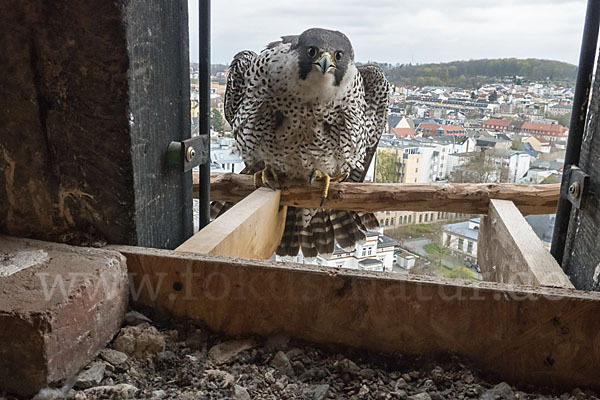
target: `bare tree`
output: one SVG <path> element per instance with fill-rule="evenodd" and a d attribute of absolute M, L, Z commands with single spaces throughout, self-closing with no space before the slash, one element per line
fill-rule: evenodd
<path fill-rule="evenodd" d="M 485 183 L 508 182 L 509 178 L 509 167 L 500 159 L 493 157 L 484 150 L 477 152 L 473 152 L 469 157 L 467 161 L 453 170 L 450 176 L 450 181 L 458 183 Z"/>

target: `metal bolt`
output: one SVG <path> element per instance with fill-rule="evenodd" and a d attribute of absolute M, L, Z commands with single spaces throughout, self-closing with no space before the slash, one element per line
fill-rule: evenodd
<path fill-rule="evenodd" d="M 195 158 L 196 154 L 196 153 L 195 149 L 191 146 L 187 148 L 186 153 L 186 159 L 189 163 L 190 162 Z"/>
<path fill-rule="evenodd" d="M 580 186 L 579 182 L 575 182 L 571 184 L 568 190 L 571 196 L 576 199 L 579 197 L 580 193 Z"/>

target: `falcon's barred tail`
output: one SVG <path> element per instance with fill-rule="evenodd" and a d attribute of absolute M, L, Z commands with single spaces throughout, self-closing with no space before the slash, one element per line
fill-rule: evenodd
<path fill-rule="evenodd" d="M 352 211 L 332 210 L 311 210 L 288 207 L 284 232 L 280 243 L 276 251 L 277 255 L 284 256 L 296 256 L 301 248 L 304 257 L 315 257 L 319 254 L 332 254 L 335 249 L 335 242 L 344 249 L 351 249 L 358 243 L 364 242 L 366 238 L 364 231 L 380 228 L 378 222 L 373 213 L 361 213 Z M 309 214 L 314 213 L 309 223 L 305 226 L 303 216 L 305 212 Z"/>
<path fill-rule="evenodd" d="M 211 219 L 215 219 L 223 214 L 231 208 L 234 204 L 233 202 L 229 202 L 213 201 L 210 205 L 210 217 Z"/>

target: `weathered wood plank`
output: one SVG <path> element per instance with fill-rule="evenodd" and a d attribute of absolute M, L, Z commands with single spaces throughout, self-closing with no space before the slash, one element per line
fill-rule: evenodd
<path fill-rule="evenodd" d="M 184 174 L 166 165 L 166 149 L 170 141 L 180 141 L 190 137 L 189 72 L 187 2 L 183 0 L 140 0 L 75 2 L 6 0 L 0 2 L 0 63 L 3 74 L 0 93 L 0 232 L 10 235 L 32 237 L 50 241 L 83 244 L 99 241 L 173 249 L 193 234 L 191 173 Z"/>
<path fill-rule="evenodd" d="M 557 288 L 519 286 L 486 282 L 474 282 L 422 276 L 400 276 L 395 274 L 333 269 L 324 267 L 210 256 L 130 247 L 112 247 L 126 255 L 136 303 L 169 311 L 177 315 L 204 321 L 212 329 L 232 335 L 265 335 L 286 334 L 292 337 L 318 343 L 334 343 L 381 351 L 431 356 L 452 353 L 468 358 L 481 368 L 490 371 L 513 383 L 546 385 L 562 389 L 575 387 L 600 388 L 600 319 L 589 317 L 600 314 L 600 294 Z"/>
<path fill-rule="evenodd" d="M 180 246 L 175 250 L 205 254 L 263 259 L 270 258 L 280 241 L 285 224 L 286 207 L 280 207 L 280 192 L 265 188 L 259 188 Z"/>
<path fill-rule="evenodd" d="M 512 200 L 524 215 L 555 213 L 561 184 L 545 185 L 485 184 L 432 183 L 428 184 L 385 184 L 363 183 L 330 183 L 329 196 L 323 208 L 374 212 L 381 211 L 443 211 L 470 214 L 487 213 L 490 198 Z M 211 199 L 237 202 L 254 190 L 253 177 L 248 175 L 234 174 L 216 174 L 211 176 Z M 318 182 L 309 187 L 307 183 L 294 181 L 286 183 L 281 192 L 281 205 L 311 208 L 318 208 L 321 200 L 321 190 Z M 196 197 L 198 188 L 197 176 L 194 176 L 194 189 Z"/>
<path fill-rule="evenodd" d="M 572 208 L 568 232 L 565 244 L 565 250 L 562 264 L 563 268 L 578 289 L 600 291 L 600 120 L 600 69 L 597 68 L 593 91 L 593 95 L 590 103 L 582 146 L 579 167 L 590 176 L 589 189 L 584 199 L 581 209 Z"/>
<path fill-rule="evenodd" d="M 513 203 L 509 201 L 491 199 L 488 215 L 482 217 L 478 240 L 478 263 L 481 268 L 484 279 L 489 281 L 530 285 L 539 285 L 555 287 L 574 288 L 566 275 Z"/>

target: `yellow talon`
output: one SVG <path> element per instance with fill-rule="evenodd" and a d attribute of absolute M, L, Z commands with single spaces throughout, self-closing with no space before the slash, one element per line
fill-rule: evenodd
<path fill-rule="evenodd" d="M 273 179 L 276 183 L 280 183 L 276 175 L 272 170 L 270 166 L 268 166 L 263 169 L 258 171 L 254 175 L 254 185 L 257 189 L 262 186 L 266 186 L 274 190 L 276 190 L 269 181 L 269 173 Z"/>
<path fill-rule="evenodd" d="M 324 181 L 322 192 L 322 196 L 320 206 L 322 207 L 324 203 L 328 196 L 329 189 L 331 181 L 337 182 L 341 182 L 346 179 L 349 175 L 349 173 L 345 173 L 339 176 L 332 178 L 327 174 L 321 171 L 316 169 L 313 175 L 315 180 L 320 180 Z"/>

